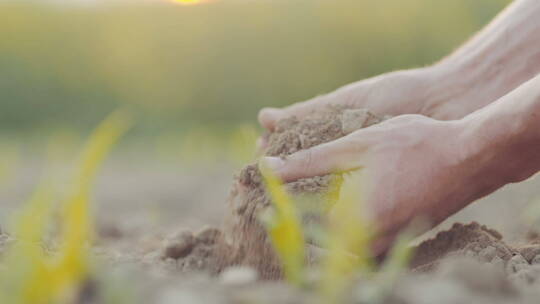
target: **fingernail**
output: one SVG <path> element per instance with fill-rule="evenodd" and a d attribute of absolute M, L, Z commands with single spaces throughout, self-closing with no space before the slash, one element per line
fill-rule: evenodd
<path fill-rule="evenodd" d="M 285 162 L 284 160 L 279 157 L 264 157 L 260 159 L 259 164 L 260 168 L 265 168 L 275 172 L 279 170 L 284 166 Z"/>
<path fill-rule="evenodd" d="M 281 110 L 276 108 L 265 108 L 263 109 L 262 109 L 259 115 L 259 121 L 266 127 L 272 127 L 274 122 L 279 119 L 279 114 Z"/>

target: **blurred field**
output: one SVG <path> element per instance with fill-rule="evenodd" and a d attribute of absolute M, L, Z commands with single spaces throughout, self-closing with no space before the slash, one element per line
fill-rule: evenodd
<path fill-rule="evenodd" d="M 255 119 L 258 109 L 264 106 L 281 106 L 332 90 L 350 82 L 391 70 L 427 65 L 440 59 L 478 30 L 510 1 L 506 0 L 456 0 L 452 1 L 418 0 L 395 1 L 357 0 L 225 0 L 187 6 L 157 0 L 141 2 L 110 2 L 93 5 L 54 5 L 36 1 L 0 2 L 0 124 L 0 221 L 7 218 L 15 206 L 24 202 L 42 175 L 64 180 L 85 136 L 106 114 L 119 107 L 129 108 L 136 115 L 134 128 L 106 164 L 104 174 L 98 181 L 96 204 L 112 211 L 99 215 L 113 222 L 125 213 L 145 221 L 187 225 L 219 222 L 233 170 L 254 157 L 253 143 L 259 132 Z M 519 213 L 520 209 L 503 201 L 530 202 L 536 194 L 534 186 L 520 186 L 499 200 L 502 209 Z M 503 230 L 510 228 L 474 206 L 470 208 L 476 218 Z"/>
<path fill-rule="evenodd" d="M 74 6 L 51 5 L 22 1 L 0 3 L 0 93 L 0 126 L 2 133 L 23 133 L 41 137 L 51 130 L 68 128 L 76 131 L 87 130 L 114 108 L 127 105 L 142 114 L 135 133 L 154 136 L 166 131 L 187 132 L 193 128 L 207 128 L 224 131 L 243 123 L 253 123 L 259 108 L 267 105 L 281 106 L 329 91 L 349 82 L 391 70 L 426 65 L 438 60 L 470 36 L 498 12 L 509 0 L 464 0 L 446 1 L 424 0 L 391 1 L 362 0 L 264 0 L 258 1 L 224 0 L 201 5 L 184 6 L 157 0 L 151 2 Z"/>
<path fill-rule="evenodd" d="M 134 115 L 134 126 L 115 148 L 97 177 L 95 191 L 88 198 L 97 236 L 95 249 L 117 261 L 128 261 L 160 251 L 165 237 L 186 227 L 196 230 L 205 225 L 218 225 L 222 222 L 233 174 L 256 155 L 254 143 L 262 130 L 256 125 L 256 113 L 263 106 L 282 106 L 333 90 L 348 83 L 389 71 L 428 65 L 442 58 L 475 33 L 510 1 L 506 0 L 401 0 L 216 0 L 198 5 L 179 5 L 167 0 L 127 1 L 82 1 L 85 5 L 67 5 L 61 1 L 0 1 L 0 175 L 0 230 L 11 234 L 9 222 L 42 181 L 54 186 L 54 195 L 61 198 L 72 182 L 78 153 L 93 128 L 108 114 L 121 107 Z M 437 227 L 444 230 L 457 221 L 477 221 L 499 230 L 510 240 L 521 239 L 532 222 L 540 218 L 538 204 L 540 176 L 529 181 L 507 187 L 473 204 Z M 123 294 L 135 289 L 124 275 L 119 291 Z M 155 288 L 141 275 L 142 286 Z"/>

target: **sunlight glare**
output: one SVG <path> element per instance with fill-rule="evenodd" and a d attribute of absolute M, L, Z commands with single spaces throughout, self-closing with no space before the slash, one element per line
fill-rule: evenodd
<path fill-rule="evenodd" d="M 200 4 L 208 1 L 202 0 L 170 0 L 174 3 L 182 5 L 193 5 Z"/>

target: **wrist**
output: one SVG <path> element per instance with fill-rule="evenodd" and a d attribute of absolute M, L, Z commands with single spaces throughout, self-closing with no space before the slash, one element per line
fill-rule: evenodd
<path fill-rule="evenodd" d="M 526 133 L 523 128 L 527 127 L 514 120 L 488 115 L 487 110 L 482 113 L 476 113 L 456 121 L 458 132 L 457 138 L 461 152 L 462 166 L 467 167 L 467 184 L 471 187 L 470 191 L 480 197 L 490 193 L 507 184 L 525 180 L 538 170 L 534 168 L 533 161 L 537 164 L 540 159 L 533 160 L 538 157 L 537 147 L 532 146 L 529 139 L 524 138 Z"/>
<path fill-rule="evenodd" d="M 408 114 L 420 114 L 440 120 L 451 120 L 460 119 L 480 107 L 476 95 L 485 94 L 486 87 L 477 80 L 466 66 L 452 65 L 441 62 L 430 66 L 415 69 L 405 70 L 384 74 L 373 79 L 371 91 L 376 92 L 383 92 L 386 101 L 399 100 L 399 107 L 394 106 L 392 102 L 384 102 L 388 107 L 383 114 L 395 115 Z M 371 106 L 377 108 L 380 104 L 374 104 Z M 381 98 L 372 98 L 374 102 Z"/>
<path fill-rule="evenodd" d="M 460 119 L 472 112 L 482 107 L 486 104 L 486 98 L 482 97 L 488 94 L 488 90 L 482 77 L 476 77 L 474 72 L 466 65 L 454 64 L 451 62 L 440 62 L 423 71 L 424 82 L 427 84 L 427 89 L 423 98 L 423 107 L 419 113 L 440 120 L 453 120 Z"/>
<path fill-rule="evenodd" d="M 423 111 L 430 96 L 430 92 L 434 86 L 441 86 L 442 84 L 434 79 L 438 72 L 436 68 L 432 66 L 420 68 L 396 71 L 384 74 L 359 82 L 358 86 L 363 88 L 360 98 L 366 102 L 363 106 L 381 115 L 385 115 L 396 116 L 406 114 L 425 114 Z"/>

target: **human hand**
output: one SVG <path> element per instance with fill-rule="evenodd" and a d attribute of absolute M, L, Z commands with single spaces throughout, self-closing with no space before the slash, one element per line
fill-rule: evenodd
<path fill-rule="evenodd" d="M 422 217 L 429 220 L 432 224 L 437 224 L 469 203 L 474 192 L 471 176 L 475 176 L 476 166 L 467 159 L 462 152 L 465 148 L 459 139 L 463 129 L 459 121 L 439 121 L 419 115 L 402 115 L 368 128 L 359 130 L 340 139 L 289 155 L 284 159 L 277 157 L 265 157 L 261 160 L 266 166 L 286 182 L 308 177 L 323 175 L 331 173 L 355 170 L 361 175 L 363 199 L 365 205 L 370 211 L 377 235 L 374 251 L 378 254 L 384 252 L 400 230 L 416 217 Z"/>
<path fill-rule="evenodd" d="M 272 131 L 278 120 L 293 116 L 300 119 L 319 109 L 332 105 L 356 108 L 366 108 L 378 115 L 396 115 L 410 113 L 421 113 L 425 97 L 421 96 L 428 90 L 435 78 L 435 67 L 422 69 L 401 71 L 385 74 L 348 85 L 328 94 L 322 95 L 306 101 L 297 103 L 281 109 L 275 108 L 264 108 L 259 113 L 259 122 L 265 128 Z"/>

